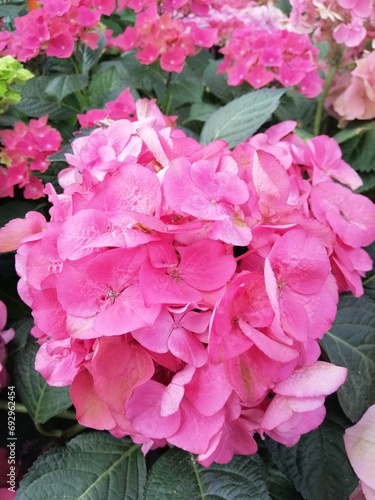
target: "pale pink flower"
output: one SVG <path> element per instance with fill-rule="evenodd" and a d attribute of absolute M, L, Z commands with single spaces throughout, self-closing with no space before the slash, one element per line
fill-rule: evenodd
<path fill-rule="evenodd" d="M 344 440 L 345 446 L 348 457 L 353 468 L 360 480 L 360 485 L 366 500 L 372 500 L 375 496 L 375 409 L 375 405 L 369 407 L 360 420 L 354 425 L 345 429 Z"/>
<path fill-rule="evenodd" d="M 336 97 L 333 103 L 333 109 L 342 119 L 347 120 L 361 119 L 364 120 L 375 118 L 375 94 L 374 90 L 375 78 L 375 51 L 356 61 L 356 67 L 351 73 L 351 81 L 343 88 L 341 93 Z"/>

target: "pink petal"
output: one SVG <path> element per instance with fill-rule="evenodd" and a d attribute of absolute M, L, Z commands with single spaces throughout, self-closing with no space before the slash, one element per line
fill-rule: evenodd
<path fill-rule="evenodd" d="M 358 477 L 370 488 L 375 489 L 375 405 L 369 407 L 360 420 L 353 426 L 346 429 L 344 436 L 345 447 L 352 466 Z"/>
<path fill-rule="evenodd" d="M 275 393 L 286 396 L 305 397 L 314 397 L 331 394 L 337 390 L 345 381 L 347 373 L 347 368 L 336 366 L 330 363 L 318 361 L 313 365 L 303 367 L 298 369 L 286 380 L 275 385 L 274 390 Z"/>
<path fill-rule="evenodd" d="M 213 415 L 223 408 L 232 392 L 232 388 L 228 382 L 225 373 L 223 365 L 215 365 L 207 364 L 196 370 L 192 379 L 185 387 L 185 396 L 202 415 L 208 416 Z"/>
<path fill-rule="evenodd" d="M 187 400 L 182 400 L 180 407 L 181 420 L 179 429 L 171 436 L 167 439 L 170 443 L 180 448 L 193 453 L 205 453 L 211 439 L 219 430 L 223 426 L 225 419 L 225 412 L 222 410 L 215 414 L 208 417 L 203 415 L 197 411 L 191 403 Z"/>
<path fill-rule="evenodd" d="M 174 328 L 168 340 L 168 347 L 173 355 L 174 355 L 190 365 L 197 367 L 201 367 L 206 363 L 208 355 L 204 346 L 193 333 L 183 328 Z"/>
<path fill-rule="evenodd" d="M 299 353 L 294 349 L 286 345 L 280 343 L 268 337 L 264 334 L 255 328 L 254 328 L 241 318 L 239 321 L 239 325 L 241 329 L 247 337 L 251 339 L 254 343 L 265 355 L 274 360 L 284 362 L 288 362 L 296 358 Z"/>
<path fill-rule="evenodd" d="M 127 407 L 126 416 L 131 422 L 137 432 L 141 433 L 144 436 L 158 439 L 167 438 L 176 432 L 180 425 L 180 413 L 178 412 L 165 416 L 161 416 L 161 403 L 165 387 L 156 381 L 150 380 L 150 381 L 135 389 L 130 399 Z"/>

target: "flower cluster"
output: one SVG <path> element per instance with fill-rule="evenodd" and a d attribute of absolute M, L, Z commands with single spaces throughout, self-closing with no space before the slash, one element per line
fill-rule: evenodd
<path fill-rule="evenodd" d="M 225 46 L 219 51 L 224 54 L 224 60 L 219 66 L 219 72 L 227 72 L 229 85 L 238 85 L 246 81 L 256 89 L 263 87 L 275 81 L 286 87 L 297 85 L 300 92 L 307 97 L 312 98 L 321 93 L 323 82 L 318 73 L 317 59 L 319 52 L 318 48 L 313 47 L 308 36 L 290 32 L 286 30 L 277 30 L 270 32 L 266 30 L 255 29 L 251 26 L 246 28 L 236 28 Z"/>
<path fill-rule="evenodd" d="M 290 15 L 290 23 L 293 29 L 307 33 L 314 33 L 314 39 L 321 40 L 332 38 L 336 43 L 345 45 L 350 48 L 358 47 L 366 41 L 373 39 L 373 31 L 375 27 L 375 8 L 371 0 L 326 0 L 318 1 L 296 0 L 291 0 L 290 3 L 292 7 Z"/>
<path fill-rule="evenodd" d="M 113 39 L 111 31 L 107 31 L 107 46 L 116 46 L 122 50 L 139 49 L 136 56 L 140 62 L 147 65 L 152 63 L 159 59 L 161 68 L 169 72 L 181 72 L 186 58 L 195 54 L 199 48 L 210 48 L 218 43 L 217 29 L 207 28 L 203 29 L 188 20 L 175 18 L 171 12 L 166 11 L 161 14 L 158 13 L 156 1 L 144 11 L 137 15 L 135 26 L 126 28 L 123 34 Z"/>
<path fill-rule="evenodd" d="M 129 88 L 125 88 L 118 96 L 115 100 L 106 103 L 104 109 L 92 109 L 83 114 L 78 114 L 78 120 L 82 128 L 93 127 L 100 125 L 107 125 L 116 120 L 125 118 L 132 122 L 136 121 L 141 123 L 145 126 L 149 121 L 154 126 L 165 127 L 166 125 L 171 126 L 175 123 L 176 117 L 167 116 L 163 115 L 155 103 L 155 100 L 145 99 L 139 99 L 135 102 Z"/>
<path fill-rule="evenodd" d="M 31 174 L 34 172 L 44 173 L 50 164 L 46 157 L 58 151 L 60 147 L 62 139 L 60 133 L 55 129 L 46 123 L 49 117 L 45 116 L 35 120 L 30 120 L 28 126 L 22 122 L 16 122 L 13 129 L 5 130 L 0 130 L 0 139 L 3 145 L 0 151 L 0 159 L 4 167 L 0 166 L 0 197 L 14 196 L 14 185 L 24 189 L 24 197 L 30 199 L 37 199 L 45 195 L 43 193 L 44 186 L 41 180 L 37 177 Z"/>
<path fill-rule="evenodd" d="M 281 123 L 230 150 L 222 139 L 204 146 L 169 124 L 155 106 L 149 106 L 146 118 L 136 120 L 123 118 L 112 121 L 104 116 L 108 124 L 72 142 L 73 152 L 65 155 L 71 167 L 62 175 L 64 190 L 59 196 L 49 184 L 45 190 L 52 205 L 49 223 L 40 213 L 30 212 L 24 220 L 16 219 L 0 230 L 0 251 L 9 240 L 18 250 L 16 260 L 20 296 L 32 308 L 35 325 L 32 332 L 40 344 L 35 366 L 52 386 L 69 386 L 79 422 L 89 427 L 108 430 L 115 436 L 129 435 L 146 450 L 169 443 L 197 454 L 201 465 L 229 462 L 234 454 L 256 453 L 254 433 L 265 434 L 288 446 L 295 444 L 301 435 L 320 425 L 325 416 L 324 399 L 344 382 L 347 370 L 319 360 L 320 352 L 318 341 L 332 325 L 337 310 L 338 290 L 349 289 L 360 295 L 360 277 L 372 264 L 362 247 L 375 239 L 375 206 L 367 199 L 350 191 L 361 183 L 355 172 L 342 160 L 336 143 L 324 135 L 304 143 L 293 134 L 295 122 Z"/>
<path fill-rule="evenodd" d="M 327 42 L 330 49 L 330 57 L 334 64 L 340 63 L 325 103 L 326 109 L 343 123 L 356 119 L 367 120 L 375 117 L 375 100 L 373 88 L 374 56 L 372 51 L 375 28 L 375 5 L 369 0 L 341 0 L 314 2 L 302 0 L 295 0 L 290 2 L 292 6 L 289 21 L 292 30 L 310 34 L 315 42 Z M 355 67 L 351 72 L 347 69 Z"/>
<path fill-rule="evenodd" d="M 100 35 L 97 31 L 102 13 L 108 15 L 112 13 L 115 7 L 115 2 L 111 0 L 107 1 L 77 0 L 67 0 L 63 2 L 57 2 L 53 0 L 41 0 L 42 8 L 31 10 L 28 14 L 14 19 L 15 31 L 4 30 L 0 35 L 0 55 L 10 55 L 22 62 L 28 61 L 40 54 L 62 58 L 67 58 L 72 55 L 74 48 L 74 43 L 79 40 L 91 48 L 96 48 Z"/>
<path fill-rule="evenodd" d="M 375 118 L 375 95 L 374 91 L 375 81 L 375 51 L 363 54 L 363 57 L 357 60 L 355 69 L 349 73 L 338 74 L 334 81 L 325 104 L 326 108 L 333 114 L 337 116 L 341 121 L 349 121 L 357 119 L 366 120 Z"/>
<path fill-rule="evenodd" d="M 321 92 L 322 83 L 317 70 L 318 49 L 314 48 L 307 36 L 284 30 L 283 26 L 289 21 L 274 5 L 259 5 L 255 2 L 216 2 L 209 5 L 203 2 L 170 1 L 159 6 L 159 2 L 148 2 L 133 8 L 138 10 L 134 27 L 128 27 L 123 33 L 113 39 L 111 29 L 106 32 L 108 46 L 117 47 L 123 50 L 138 49 L 137 57 L 142 64 L 150 64 L 159 59 L 161 67 L 166 71 L 182 72 L 186 58 L 194 54 L 201 48 L 225 45 L 220 51 L 224 54 L 224 60 L 218 69 L 228 74 L 228 84 L 237 86 L 247 80 L 255 89 L 265 86 L 274 80 L 285 86 L 298 85 L 299 90 L 308 97 L 314 97 Z"/>
<path fill-rule="evenodd" d="M 19 103 L 21 99 L 20 93 L 12 87 L 15 84 L 21 84 L 33 77 L 32 73 L 24 68 L 19 62 L 10 56 L 0 58 L 0 114 L 4 113 L 10 105 Z"/>
<path fill-rule="evenodd" d="M 5 305 L 0 299 L 0 391 L 7 385 L 8 375 L 5 367 L 6 357 L 6 350 L 5 345 L 13 339 L 15 331 L 12 328 L 4 330 L 7 320 L 7 310 Z"/>

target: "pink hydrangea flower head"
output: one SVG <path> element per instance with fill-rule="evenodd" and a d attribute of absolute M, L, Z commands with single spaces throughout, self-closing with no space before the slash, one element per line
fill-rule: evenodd
<path fill-rule="evenodd" d="M 35 213 L 0 230 L 0 238 L 12 238 L 9 248 L 18 247 L 16 259 L 20 295 L 31 308 L 35 324 L 32 333 L 40 343 L 36 366 L 49 383 L 56 386 L 69 386 L 80 424 L 105 430 L 118 437 L 129 436 L 146 451 L 169 443 L 197 455 L 203 465 L 228 462 L 234 454 L 256 453 L 255 433 L 268 434 L 281 443 L 294 444 L 300 436 L 320 424 L 325 414 L 324 399 L 344 382 L 346 370 L 320 361 L 318 340 L 330 327 L 337 311 L 338 289 L 346 283 L 358 293 L 357 277 L 369 267 L 361 247 L 375 237 L 369 228 L 373 210 L 349 189 L 334 182 L 331 176 L 355 185 L 355 178 L 334 144 L 323 137 L 308 144 L 294 136 L 295 122 L 279 124 L 230 151 L 222 139 L 203 146 L 174 127 L 173 117 L 164 117 L 154 102 L 143 98 L 135 103 L 128 90 L 103 109 L 81 117 L 82 124 L 101 126 L 72 142 L 73 153 L 66 156 L 69 167 L 61 176 L 63 193 L 58 195 L 50 184 L 44 189 L 52 206 L 48 223 Z M 360 225 L 358 216 L 347 214 L 357 228 L 349 230 L 336 222 L 342 211 L 340 193 L 351 197 L 350 204 L 366 216 Z M 16 130 L 22 141 L 10 134 L 8 148 L 19 142 L 23 152 L 31 142 L 24 125 Z M 154 13 L 147 11 L 143 19 L 146 33 L 160 29 L 147 24 Z M 170 15 L 163 17 L 170 31 L 177 30 Z M 33 128 L 36 142 L 41 139 L 43 125 Z M 328 185 L 330 191 L 320 202 L 318 192 Z M 295 43 L 294 52 L 306 50 L 306 43 Z"/>

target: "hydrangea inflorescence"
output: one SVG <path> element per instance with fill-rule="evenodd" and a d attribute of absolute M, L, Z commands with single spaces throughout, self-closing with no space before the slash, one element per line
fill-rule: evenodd
<path fill-rule="evenodd" d="M 80 424 L 97 429 L 106 429 L 116 436 L 130 435 L 145 451 L 168 443 L 197 454 L 201 465 L 229 462 L 234 454 L 256 453 L 255 432 L 289 446 L 325 419 L 324 399 L 344 383 L 347 369 L 320 360 L 319 341 L 335 319 L 339 291 L 350 291 L 357 296 L 363 294 L 361 278 L 371 267 L 371 260 L 362 248 L 375 240 L 375 209 L 370 200 L 352 191 L 362 183 L 352 168 L 342 160 L 338 143 L 323 134 L 305 142 L 294 134 L 295 122 L 287 121 L 276 125 L 229 150 L 222 139 L 203 146 L 172 125 L 174 121 L 162 114 L 154 103 L 145 99 L 134 102 L 126 89 L 116 101 L 80 117 L 82 125 L 102 124 L 92 132 L 73 141 L 71 154 L 65 154 L 70 166 L 59 177 L 64 192 L 58 195 L 50 184 L 44 189 L 52 205 L 49 222 L 39 213 L 30 211 L 25 220 L 16 219 L 0 230 L 0 242 L 7 238 L 18 251 L 16 259 L 20 296 L 32 308 L 35 325 L 32 332 L 40 344 L 35 366 L 52 386 L 69 386 Z"/>

